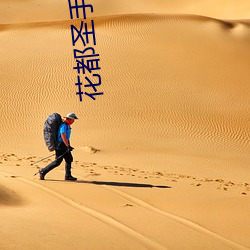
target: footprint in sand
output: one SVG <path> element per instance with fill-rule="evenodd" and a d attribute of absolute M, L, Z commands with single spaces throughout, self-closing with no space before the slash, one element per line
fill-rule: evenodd
<path fill-rule="evenodd" d="M 123 206 L 125 207 L 133 207 L 133 205 L 132 204 L 128 204 L 128 203 Z"/>

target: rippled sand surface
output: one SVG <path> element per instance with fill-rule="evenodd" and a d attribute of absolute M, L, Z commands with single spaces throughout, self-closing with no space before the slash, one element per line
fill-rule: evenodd
<path fill-rule="evenodd" d="M 1 1 L 0 6 L 4 11 L 0 18 L 1 89 L 0 98 L 2 123 L 0 131 L 1 142 L 0 151 L 0 219 L 4 226 L 1 230 L 0 249 L 32 249 L 39 248 L 52 249 L 56 246 L 62 249 L 234 249 L 250 249 L 249 235 L 250 155 L 250 102 L 249 65 L 250 24 L 248 13 L 250 6 L 247 2 L 235 5 L 235 1 L 223 1 L 215 5 L 208 1 L 187 3 L 183 1 L 138 1 L 134 3 L 127 1 L 90 2 L 95 10 L 86 21 L 89 25 L 94 20 L 96 35 L 95 53 L 99 54 L 101 69 L 94 72 L 101 75 L 102 83 L 97 90 L 105 94 L 96 97 L 95 101 L 83 94 L 81 102 L 77 93 L 77 70 L 72 49 L 82 49 L 81 45 L 73 48 L 70 28 L 72 24 L 80 28 L 82 19 L 70 20 L 67 1 L 47 1 Z M 72 172 L 79 178 L 77 183 L 64 183 L 64 164 L 47 175 L 45 181 L 41 181 L 33 174 L 50 162 L 53 158 L 33 164 L 49 154 L 43 140 L 43 124 L 47 116 L 55 111 L 64 116 L 70 112 L 75 112 L 79 118 L 72 126 L 72 140 L 74 162 Z"/>

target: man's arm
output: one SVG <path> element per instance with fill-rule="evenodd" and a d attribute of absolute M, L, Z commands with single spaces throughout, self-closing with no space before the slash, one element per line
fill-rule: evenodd
<path fill-rule="evenodd" d="M 69 146 L 69 142 L 66 137 L 66 132 L 63 132 L 61 135 L 61 137 L 64 143 L 67 147 Z"/>

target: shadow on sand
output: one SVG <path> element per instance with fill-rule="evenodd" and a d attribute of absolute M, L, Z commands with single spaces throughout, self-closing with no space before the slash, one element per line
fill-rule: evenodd
<path fill-rule="evenodd" d="M 90 181 L 78 180 L 77 183 L 82 183 L 91 184 L 100 185 L 117 186 L 129 187 L 146 188 L 171 188 L 170 186 L 166 186 L 158 185 L 157 186 L 150 184 L 133 183 L 123 182 L 117 182 L 95 181 Z"/>
<path fill-rule="evenodd" d="M 137 183 L 119 182 L 101 181 L 93 181 L 81 180 L 77 180 L 77 181 L 73 183 L 77 183 L 89 184 L 100 185 L 114 186 L 121 187 L 128 187 L 145 188 L 171 188 L 170 186 L 158 185 L 147 184 Z M 45 181 L 60 181 L 69 182 L 71 181 L 58 180 L 52 179 L 48 179 Z"/>

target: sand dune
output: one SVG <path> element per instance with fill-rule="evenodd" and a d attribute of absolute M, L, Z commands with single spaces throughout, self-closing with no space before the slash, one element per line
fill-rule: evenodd
<path fill-rule="evenodd" d="M 5 149 L 36 154 L 39 147 L 41 155 L 46 155 L 42 134 L 42 125 L 47 115 L 55 111 L 66 113 L 70 110 L 75 110 L 84 121 L 74 125 L 75 135 L 73 144 L 80 149 L 77 156 L 82 160 L 87 158 L 81 151 L 82 146 L 93 146 L 104 151 L 112 152 L 112 156 L 101 154 L 96 158 L 101 162 L 115 164 L 124 161 L 124 154 L 128 156 L 126 162 L 134 167 L 138 164 L 150 167 L 154 165 L 162 169 L 169 167 L 180 171 L 192 169 L 194 162 L 199 161 L 199 171 L 206 174 L 211 174 L 211 166 L 216 174 L 231 174 L 226 170 L 235 168 L 235 161 L 240 161 L 239 176 L 245 178 L 245 170 L 248 166 L 249 136 L 249 89 L 247 72 L 249 55 L 247 48 L 249 43 L 249 25 L 241 22 L 228 22 L 198 16 L 154 15 L 129 15 L 95 18 L 99 41 L 96 46 L 102 64 L 101 74 L 105 83 L 101 88 L 106 94 L 94 102 L 86 97 L 81 104 L 77 95 L 75 85 L 77 72 L 72 69 L 74 65 L 70 32 L 70 21 L 15 26 L 3 26 L 4 32 L 3 43 L 9 46 L 8 55 L 2 59 L 4 67 L 4 79 L 1 103 L 8 115 L 6 121 L 14 138 L 18 137 L 26 140 L 24 144 L 13 143 L 5 132 L 1 130 L 1 136 L 5 142 Z M 38 36 L 42 39 L 44 43 L 34 43 Z M 10 50 L 18 45 L 20 49 Z M 229 156 L 232 161 L 223 160 Z"/>
<path fill-rule="evenodd" d="M 67 1 L 1 1 L 0 6 L 3 12 L 0 18 L 1 89 L 0 100 L 2 123 L 0 131 L 1 142 L 0 151 L 0 220 L 3 225 L 0 229 L 0 249 L 78 249 L 250 249 L 249 204 L 250 186 L 249 182 L 250 142 L 249 118 L 250 108 L 249 62 L 250 24 L 248 19 L 249 2 L 238 4 L 234 1 L 221 1 L 215 5 L 214 1 L 174 1 L 136 1 L 91 1 L 96 10 L 86 21 L 94 20 L 96 33 L 96 53 L 100 54 L 100 70 L 94 71 L 102 76 L 102 85 L 97 89 L 105 93 L 94 101 L 84 94 L 82 103 L 76 93 L 77 72 L 72 68 L 76 66 L 72 50 L 82 46 L 72 47 L 70 25 L 80 27 L 81 19 L 69 20 Z M 43 140 L 43 124 L 48 114 L 55 112 L 65 115 L 73 110 L 80 119 L 73 124 L 71 145 L 75 147 L 73 173 L 78 179 L 77 183 L 63 182 L 64 165 L 48 174 L 47 181 L 41 181 L 33 174 L 52 161 L 53 157 L 39 163 L 33 164 L 49 154 Z"/>
<path fill-rule="evenodd" d="M 240 3 L 235 0 L 220 0 L 222 1 L 206 0 L 201 1 L 195 0 L 190 1 L 182 0 L 171 1 L 169 0 L 157 0 L 153 1 L 145 0 L 134 1 L 130 0 L 122 1 L 124 0 L 118 0 L 114 1 L 110 0 L 104 2 L 97 0 L 93 0 L 89 1 L 85 1 L 85 4 L 92 4 L 94 8 L 93 14 L 88 10 L 88 16 L 92 17 L 95 16 L 121 15 L 128 14 L 151 13 L 155 13 L 194 14 L 218 18 L 233 19 L 250 19 L 249 13 L 250 7 L 249 1 L 243 0 Z M 1 12 L 0 23 L 20 23 L 31 22 L 52 21 L 70 19 L 68 1 L 52 0 L 54 1 L 46 0 L 22 0 L 6 1 L 2 0 L 0 3 Z M 71 1 L 73 6 L 75 2 Z"/>

